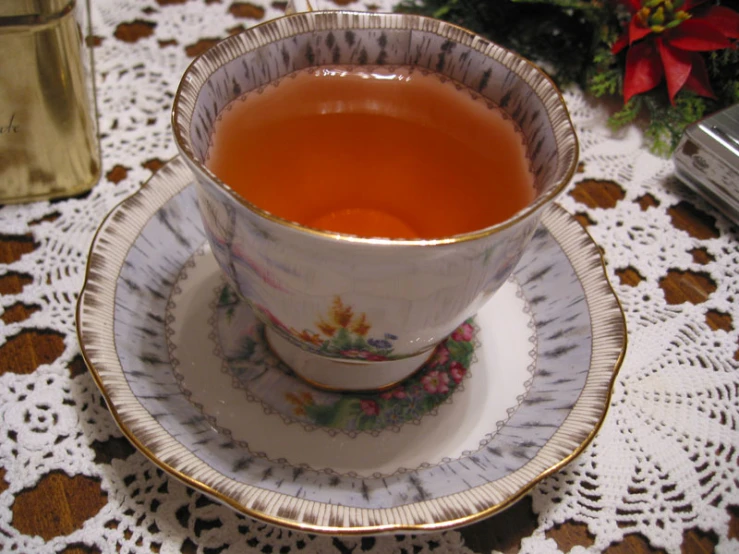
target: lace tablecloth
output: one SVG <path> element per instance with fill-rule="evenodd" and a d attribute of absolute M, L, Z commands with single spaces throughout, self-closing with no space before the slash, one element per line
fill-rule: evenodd
<path fill-rule="evenodd" d="M 0 208 L 0 235 L 33 237 L 35 248 L 15 262 L 0 267 L 0 279 L 16 275 L 25 287 L 0 298 L 5 315 L 18 305 L 35 306 L 26 320 L 2 317 L 0 355 L 33 329 L 61 339 L 58 357 L 40 362 L 35 371 L 21 371 L 9 363 L 0 372 L 0 551 L 57 553 L 80 544 L 100 552 L 471 552 L 458 530 L 432 535 L 341 539 L 300 534 L 253 522 L 189 489 L 166 475 L 125 443 L 89 374 L 82 369 L 73 316 L 91 239 L 106 212 L 141 186 L 176 151 L 170 135 L 170 111 L 177 82 L 192 56 L 224 36 L 281 13 L 285 2 L 209 0 L 96 0 L 94 7 L 94 38 L 104 173 L 98 186 L 81 198 Z M 739 292 L 739 248 L 732 224 L 675 180 L 672 163 L 647 153 L 638 130 L 628 129 L 616 136 L 606 128 L 607 109 L 574 91 L 565 94 L 581 141 L 581 170 L 559 202 L 582 221 L 605 253 L 608 274 L 624 307 L 629 333 L 629 347 L 604 425 L 591 445 L 570 466 L 538 485 L 530 495 L 539 526 L 521 544 L 521 552 L 559 552 L 556 542 L 546 533 L 566 520 L 585 524 L 591 539 L 587 551 L 600 552 L 629 533 L 640 533 L 653 547 L 677 554 L 686 532 L 695 529 L 716 539 L 716 552 L 739 552 L 739 542 L 728 529 L 739 508 L 739 356 L 735 301 Z M 85 480 L 101 499 L 98 511 L 84 515 L 77 531 L 52 537 L 29 536 L 13 524 L 25 494 L 58 475 Z M 351 9 L 390 9 L 392 2 L 348 3 Z"/>

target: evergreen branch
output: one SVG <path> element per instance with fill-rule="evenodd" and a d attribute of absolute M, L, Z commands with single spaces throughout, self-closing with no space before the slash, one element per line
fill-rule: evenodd
<path fill-rule="evenodd" d="M 611 115 L 608 121 L 610 127 L 615 130 L 620 128 L 635 121 L 642 110 L 642 98 L 637 96 L 633 98 L 619 111 Z"/>

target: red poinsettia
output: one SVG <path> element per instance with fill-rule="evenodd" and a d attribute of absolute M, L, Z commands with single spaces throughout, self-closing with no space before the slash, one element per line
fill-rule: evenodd
<path fill-rule="evenodd" d="M 723 6 L 701 6 L 706 0 L 621 0 L 632 14 L 628 27 L 611 49 L 614 54 L 628 47 L 623 95 L 626 103 L 633 96 L 653 89 L 665 78 L 670 100 L 674 104 L 675 95 L 684 88 L 703 96 L 714 97 L 702 52 L 718 50 L 736 46 L 736 41 L 739 37 L 739 13 Z"/>

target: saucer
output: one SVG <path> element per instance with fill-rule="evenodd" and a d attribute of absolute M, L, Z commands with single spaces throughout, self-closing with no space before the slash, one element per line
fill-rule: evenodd
<path fill-rule="evenodd" d="M 508 507 L 542 479 L 575 458 L 594 436 L 605 416 L 613 382 L 626 349 L 626 331 L 622 311 L 605 275 L 599 250 L 579 224 L 557 205 L 548 211 L 513 276 L 475 317 L 463 323 L 414 376 L 389 389 L 370 393 L 339 393 L 312 388 L 270 351 L 262 324 L 224 282 L 205 240 L 191 173 L 177 157 L 155 174 L 147 185 L 112 211 L 95 235 L 77 313 L 78 335 L 83 355 L 122 432 L 154 464 L 193 487 L 251 517 L 285 527 L 319 533 L 346 534 L 441 530 L 472 522 Z"/>

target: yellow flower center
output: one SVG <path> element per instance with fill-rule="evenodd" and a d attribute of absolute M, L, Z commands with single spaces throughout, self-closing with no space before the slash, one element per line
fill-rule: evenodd
<path fill-rule="evenodd" d="M 692 16 L 682 8 L 685 0 L 645 0 L 642 4 L 642 8 L 637 12 L 636 17 L 642 25 L 649 28 L 656 33 L 660 33 L 668 29 L 673 28 Z"/>

